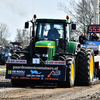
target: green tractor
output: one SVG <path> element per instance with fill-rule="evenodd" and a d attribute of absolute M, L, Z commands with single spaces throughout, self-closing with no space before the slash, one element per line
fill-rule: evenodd
<path fill-rule="evenodd" d="M 31 21 L 25 22 L 25 28 L 29 28 L 29 22 L 33 23 L 32 24 L 31 31 L 32 29 L 32 34 L 30 44 L 27 50 L 27 51 L 20 52 L 24 54 L 18 58 L 14 62 L 14 58 L 12 62 L 10 61 L 7 62 L 7 67 L 6 78 L 8 78 L 12 79 L 12 84 L 14 84 L 18 82 L 19 80 L 23 80 L 21 81 L 28 79 L 38 81 L 50 81 L 57 82 L 61 85 L 63 86 L 67 86 L 71 87 L 75 85 L 75 81 L 78 85 L 91 85 L 93 81 L 94 77 L 94 54 L 92 49 L 90 48 L 80 48 L 80 44 L 76 42 L 72 41 L 70 41 L 70 34 L 71 30 L 75 30 L 76 28 L 76 24 L 74 24 L 69 20 L 69 16 L 66 17 L 66 19 L 37 19 L 36 16 L 35 14 L 34 17 Z M 15 74 L 18 72 L 14 70 L 21 70 L 24 74 L 24 76 L 19 75 Z M 25 64 L 17 63 L 17 60 L 21 62 L 22 61 L 26 61 L 26 63 Z M 8 71 L 17 72 L 13 75 L 14 74 L 9 74 L 7 73 Z M 15 62 L 16 62 L 16 63 L 12 63 Z M 25 70 L 25 74 L 24 72 Z"/>

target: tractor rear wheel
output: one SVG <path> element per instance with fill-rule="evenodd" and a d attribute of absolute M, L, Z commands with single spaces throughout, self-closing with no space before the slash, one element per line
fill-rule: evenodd
<path fill-rule="evenodd" d="M 93 83 L 94 73 L 94 56 L 93 49 L 89 48 L 81 48 L 79 53 L 77 54 L 76 63 L 76 81 L 78 85 L 86 85 L 87 86 L 92 84 Z"/>

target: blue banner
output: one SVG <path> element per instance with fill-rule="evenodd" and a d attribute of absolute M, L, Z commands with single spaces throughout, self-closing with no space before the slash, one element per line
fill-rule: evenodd
<path fill-rule="evenodd" d="M 85 43 L 87 45 L 100 45 L 100 41 L 94 41 L 86 40 Z"/>

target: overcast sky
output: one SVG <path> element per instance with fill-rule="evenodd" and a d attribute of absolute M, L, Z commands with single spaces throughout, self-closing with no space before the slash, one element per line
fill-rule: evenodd
<path fill-rule="evenodd" d="M 16 34 L 16 29 L 22 29 L 24 28 L 24 24 L 26 20 L 27 21 L 31 19 L 33 18 L 31 17 L 35 14 L 34 13 L 36 14 L 38 18 L 66 18 L 66 13 L 62 12 L 64 11 L 59 10 L 58 6 L 57 6 L 59 2 L 66 2 L 66 5 L 67 3 L 66 1 L 68 0 L 0 0 L 0 23 L 8 24 L 7 25 L 9 29 L 10 34 L 11 32 L 11 37 L 8 39 L 14 41 Z"/>

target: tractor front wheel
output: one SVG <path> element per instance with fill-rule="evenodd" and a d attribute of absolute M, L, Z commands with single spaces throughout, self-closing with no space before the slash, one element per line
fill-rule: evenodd
<path fill-rule="evenodd" d="M 65 69 L 66 72 L 65 77 L 65 81 L 63 82 L 58 82 L 58 87 L 70 87 L 74 86 L 75 78 L 75 60 L 74 56 L 70 55 L 63 55 L 65 56 L 60 56 L 59 59 L 61 61 L 66 61 L 66 71 Z"/>
<path fill-rule="evenodd" d="M 66 83 L 67 87 L 71 87 L 74 86 L 75 78 L 75 60 L 73 56 L 67 56 L 66 59 L 67 70 L 66 71 Z"/>

